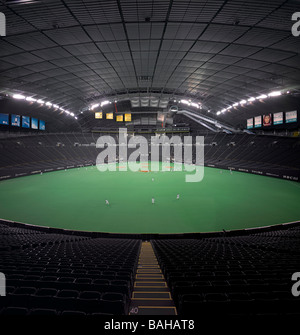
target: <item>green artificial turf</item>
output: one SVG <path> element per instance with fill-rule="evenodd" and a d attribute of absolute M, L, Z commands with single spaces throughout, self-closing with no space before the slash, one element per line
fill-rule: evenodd
<path fill-rule="evenodd" d="M 123 172 L 100 172 L 94 167 L 65 170 L 0 181 L 0 218 L 38 225 L 75 230 L 121 233 L 164 233 L 207 232 L 258 227 L 300 220 L 300 184 L 295 182 L 238 172 L 232 174 L 228 171 L 205 167 L 204 180 L 196 183 L 185 183 L 186 172 Z M 106 198 L 110 203 L 109 207 L 105 203 Z M 155 197 L 155 205 L 150 201 Z M 179 192 L 180 200 L 175 198 Z"/>

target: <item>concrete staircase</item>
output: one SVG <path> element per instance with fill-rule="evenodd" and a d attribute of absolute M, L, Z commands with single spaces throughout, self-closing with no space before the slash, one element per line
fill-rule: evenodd
<path fill-rule="evenodd" d="M 129 315 L 178 315 L 168 287 L 159 265 L 151 244 L 150 242 L 142 242 L 142 245 L 140 253 L 138 266 L 136 274 L 133 293 L 132 294 L 130 310 Z"/>

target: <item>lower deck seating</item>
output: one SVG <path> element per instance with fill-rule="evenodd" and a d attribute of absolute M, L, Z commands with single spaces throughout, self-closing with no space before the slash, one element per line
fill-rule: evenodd
<path fill-rule="evenodd" d="M 0 314 L 96 314 L 112 314 L 122 315 L 128 313 L 129 301 L 132 292 L 134 276 L 136 269 L 140 244 L 139 240 L 89 238 L 85 237 L 42 233 L 28 234 L 28 228 L 25 232 L 15 230 L 15 228 L 0 228 L 0 231 L 6 231 L 6 235 L 0 235 L 0 271 L 6 275 L 6 297 L 0 297 Z M 17 239 L 20 243 L 19 248 L 15 247 Z M 32 236 L 36 237 L 32 244 Z M 5 248 L 1 248 L 3 241 Z M 10 239 L 4 238 L 10 235 Z M 11 230 L 11 235 L 7 233 Z"/>
<path fill-rule="evenodd" d="M 293 315 L 300 315 L 300 299 L 293 296 L 291 290 L 293 283 L 291 279 L 293 273 L 299 272 L 300 266 L 299 248 L 300 244 L 300 228 L 286 230 L 280 235 L 277 231 L 247 236 L 233 237 L 207 238 L 200 240 L 159 240 L 151 241 L 162 269 L 171 291 L 173 299 L 180 315 L 186 315 L 195 314 L 205 316 L 219 315 L 242 316 L 276 315 L 280 316 Z"/>
<path fill-rule="evenodd" d="M 6 296 L 0 298 L 0 315 L 96 315 L 100 314 L 119 315 L 128 314 L 140 249 L 142 241 L 135 239 L 98 238 L 91 236 L 78 236 L 58 233 L 54 234 L 28 228 L 24 229 L 0 224 L 0 271 L 6 275 Z M 292 296 L 291 289 L 293 284 L 292 275 L 300 270 L 300 227 L 296 227 L 283 230 L 271 230 L 266 232 L 237 236 L 218 235 L 196 239 L 160 239 L 152 241 L 152 245 L 165 278 L 169 287 L 179 315 L 224 316 L 257 316 L 274 315 L 279 316 L 300 315 L 300 298 Z"/>

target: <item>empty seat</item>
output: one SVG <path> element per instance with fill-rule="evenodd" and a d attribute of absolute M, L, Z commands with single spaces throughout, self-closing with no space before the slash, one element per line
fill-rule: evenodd
<path fill-rule="evenodd" d="M 32 287 L 19 287 L 21 288 L 16 288 L 16 290 L 10 295 L 11 301 L 11 303 L 10 301 L 12 307 L 26 307 L 29 305 L 30 297 L 36 293 L 36 288 Z"/>
<path fill-rule="evenodd" d="M 86 316 L 86 313 L 82 312 L 82 311 L 66 310 L 64 311 L 62 311 L 61 314 L 63 316 L 73 316 L 73 317 L 77 316 L 81 317 L 79 316 Z"/>
<path fill-rule="evenodd" d="M 1 311 L 1 315 L 28 315 L 28 309 L 24 308 L 16 307 L 7 307 L 9 308 L 5 308 Z"/>
<path fill-rule="evenodd" d="M 89 290 L 93 290 L 92 283 L 92 279 L 90 278 L 76 278 L 74 282 L 74 288 L 75 286 L 77 290 L 85 291 Z"/>
<path fill-rule="evenodd" d="M 199 307 L 203 305 L 204 301 L 204 297 L 202 295 L 196 294 L 186 294 L 181 296 L 178 310 L 180 315 L 191 315 L 199 313 Z"/>
<path fill-rule="evenodd" d="M 110 280 L 106 279 L 97 279 L 93 281 L 93 289 L 96 291 L 101 292 L 105 292 L 109 291 L 110 284 Z"/>
<path fill-rule="evenodd" d="M 29 315 L 46 315 L 48 316 L 53 315 L 57 315 L 57 311 L 52 309 L 32 309 L 34 310 L 30 310 Z"/>
<path fill-rule="evenodd" d="M 93 291 L 85 291 L 80 293 L 79 297 L 77 300 L 77 306 L 78 310 L 83 311 L 87 313 L 94 313 L 99 311 L 101 294 L 99 292 Z"/>
<path fill-rule="evenodd" d="M 42 289 L 38 289 L 36 293 L 32 295 L 31 296 L 29 302 L 31 307 L 36 308 L 47 308 L 49 307 L 49 303 L 54 296 L 56 296 L 57 292 L 58 292 L 56 289 L 52 288 L 40 288 Z"/>
<path fill-rule="evenodd" d="M 122 294 L 118 293 L 114 293 L 108 292 L 109 293 L 104 293 L 101 298 L 101 310 L 100 312 L 108 313 L 116 315 L 121 315 L 126 314 L 127 310 L 126 301 L 126 297 Z"/>
<path fill-rule="evenodd" d="M 50 306 L 55 309 L 60 311 L 67 310 L 74 308 L 74 306 L 76 306 L 78 295 L 79 297 L 79 292 L 75 290 L 68 290 L 64 289 L 64 290 L 59 291 L 55 297 L 51 300 L 51 304 Z"/>

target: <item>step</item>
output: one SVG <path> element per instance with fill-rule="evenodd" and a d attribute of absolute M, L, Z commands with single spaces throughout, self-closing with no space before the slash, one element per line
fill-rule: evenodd
<path fill-rule="evenodd" d="M 145 291 L 152 292 L 169 292 L 169 291 L 168 287 L 162 286 L 164 287 L 154 286 L 138 286 L 140 287 L 135 286 L 134 288 L 134 292 L 141 292 Z"/>
<path fill-rule="evenodd" d="M 170 300 L 171 299 L 170 292 L 149 291 L 137 291 L 139 292 L 134 291 L 133 294 L 132 298 L 138 299 L 140 298 L 149 300 L 158 299 L 166 299 Z"/>
<path fill-rule="evenodd" d="M 174 307 L 168 307 L 162 306 L 163 307 L 156 306 L 158 307 L 148 306 L 139 306 L 138 309 L 138 315 L 177 315 L 176 308 Z"/>
<path fill-rule="evenodd" d="M 166 282 L 164 281 L 148 281 L 144 280 L 146 281 L 136 281 L 134 285 L 134 287 L 167 287 Z"/>

